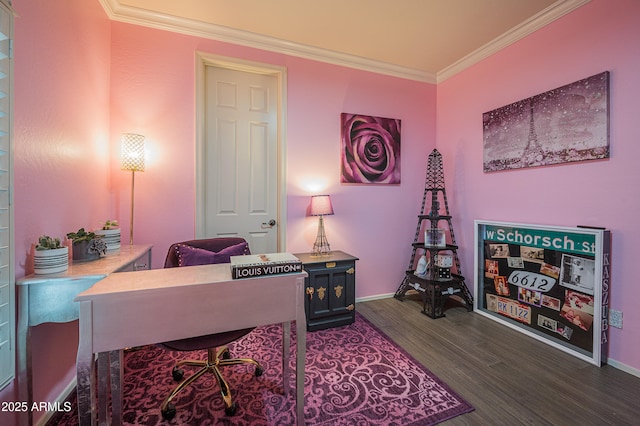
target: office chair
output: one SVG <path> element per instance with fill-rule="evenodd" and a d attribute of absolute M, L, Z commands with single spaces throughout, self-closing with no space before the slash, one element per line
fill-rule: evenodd
<path fill-rule="evenodd" d="M 232 400 L 229 386 L 220 371 L 220 367 L 246 363 L 255 365 L 255 377 L 261 376 L 263 372 L 261 365 L 253 359 L 247 358 L 232 358 L 226 345 L 246 335 L 255 328 L 238 330 L 166 342 L 159 345 L 170 350 L 181 351 L 207 350 L 207 360 L 186 360 L 180 361 L 174 366 L 172 373 L 174 380 L 179 381 L 183 380 L 184 372 L 181 367 L 186 366 L 201 367 L 195 373 L 180 383 L 166 398 L 161 406 L 161 413 L 164 419 L 171 420 L 176 414 L 176 409 L 172 401 L 181 391 L 207 372 L 213 373 L 222 395 L 225 407 L 225 413 L 230 416 L 235 414 L 237 406 Z M 231 237 L 229 238 L 219 238 L 192 240 L 173 244 L 169 249 L 165 262 L 164 268 L 188 266 L 216 263 L 230 263 L 229 257 L 235 255 L 250 254 L 248 244 L 243 238 Z"/>

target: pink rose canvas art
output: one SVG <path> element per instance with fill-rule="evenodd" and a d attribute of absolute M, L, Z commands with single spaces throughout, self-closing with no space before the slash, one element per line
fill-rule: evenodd
<path fill-rule="evenodd" d="M 341 113 L 341 183 L 387 184 L 397 184 L 401 183 L 400 174 L 400 158 L 401 120 L 348 113 Z"/>

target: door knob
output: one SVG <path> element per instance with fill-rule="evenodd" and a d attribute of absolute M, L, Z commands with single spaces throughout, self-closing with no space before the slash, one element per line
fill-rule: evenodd
<path fill-rule="evenodd" d="M 268 226 L 272 227 L 276 225 L 277 222 L 273 219 L 272 219 L 268 222 L 263 222 L 262 225 L 264 226 Z"/>

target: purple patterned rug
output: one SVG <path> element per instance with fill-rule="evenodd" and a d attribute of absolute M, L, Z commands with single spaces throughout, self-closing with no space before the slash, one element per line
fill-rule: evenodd
<path fill-rule="evenodd" d="M 311 425 L 433 425 L 473 410 L 471 406 L 362 316 L 356 313 L 356 322 L 348 326 L 307 333 L 307 347 L 305 385 L 305 423 Z M 281 376 L 281 325 L 258 327 L 248 335 L 229 346 L 233 354 L 249 354 L 260 361 L 266 372 L 260 377 L 255 377 L 251 366 L 226 366 L 224 372 L 238 406 L 237 414 L 232 417 L 225 416 L 222 401 L 213 376 L 206 375 L 181 393 L 174 401 L 177 411 L 176 417 L 170 421 L 162 420 L 159 407 L 161 402 L 175 385 L 171 373 L 172 365 L 181 358 L 205 358 L 204 353 L 166 351 L 156 346 L 148 346 L 125 353 L 125 365 L 123 415 L 125 425 L 295 425 L 294 392 L 288 398 L 284 398 Z M 50 420 L 49 425 L 77 425 L 77 418 L 75 411 Z M 292 338 L 292 365 L 293 369 L 295 343 Z M 292 374 L 291 389 L 296 389 Z M 75 394 L 71 398 L 75 407 Z M 184 374 L 191 374 L 188 367 Z"/>

